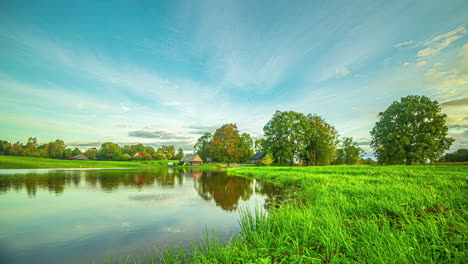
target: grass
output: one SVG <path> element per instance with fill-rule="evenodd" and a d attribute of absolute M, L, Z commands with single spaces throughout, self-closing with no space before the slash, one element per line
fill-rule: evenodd
<path fill-rule="evenodd" d="M 0 169 L 27 169 L 50 168 L 127 168 L 150 167 L 165 165 L 171 160 L 159 161 L 152 160 L 148 161 L 103 161 L 81 160 L 62 160 L 43 158 L 30 157 L 14 156 L 4 156 L 0 155 Z"/>
<path fill-rule="evenodd" d="M 259 209 L 253 214 L 242 211 L 240 224 L 242 231 L 236 238 L 226 243 L 220 242 L 215 235 L 208 236 L 189 253 L 176 253 L 171 249 L 165 254 L 160 253 L 142 260 L 127 260 L 127 263 L 331 263 L 465 263 L 468 258 L 467 245 L 468 232 L 467 213 L 468 194 L 467 189 L 468 167 L 461 165 L 439 165 L 435 166 L 394 166 L 380 167 L 358 166 L 308 167 L 249 167 L 229 169 L 229 173 L 237 175 L 275 181 L 282 184 L 288 190 L 289 198 L 279 202 L 269 210 L 268 216 Z"/>

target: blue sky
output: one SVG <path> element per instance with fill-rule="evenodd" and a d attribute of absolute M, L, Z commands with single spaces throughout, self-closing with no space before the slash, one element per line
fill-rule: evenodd
<path fill-rule="evenodd" d="M 353 136 L 369 152 L 369 132 L 377 120 L 377 114 L 387 108 L 393 101 L 410 94 L 422 94 L 438 100 L 447 114 L 450 135 L 457 139 L 452 150 L 468 146 L 467 118 L 468 114 L 468 2 L 464 1 L 372 1 L 34 1 L 0 1 L 0 139 L 25 142 L 29 136 L 36 136 L 41 143 L 60 138 L 71 146 L 90 147 L 108 141 L 122 143 L 141 143 L 154 145 L 171 144 L 190 150 L 198 137 L 205 132 L 211 132 L 224 123 L 236 123 L 241 131 L 250 133 L 255 139 L 261 137 L 263 127 L 277 110 L 316 113 L 335 126 L 342 136 Z"/>

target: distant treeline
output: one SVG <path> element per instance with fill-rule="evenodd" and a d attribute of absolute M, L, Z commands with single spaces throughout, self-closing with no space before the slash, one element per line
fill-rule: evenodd
<path fill-rule="evenodd" d="M 43 144 L 38 144 L 36 137 L 30 137 L 25 145 L 20 142 L 12 143 L 4 140 L 0 140 L 0 155 L 38 157 L 58 159 L 71 159 L 71 158 L 81 154 L 85 155 L 88 159 L 93 160 L 119 161 L 136 160 L 179 160 L 184 156 L 184 152 L 180 147 L 177 153 L 173 145 L 166 146 L 164 145 L 156 149 L 150 146 L 145 146 L 141 144 L 133 145 L 126 145 L 122 147 L 114 143 L 110 142 L 103 143 L 100 148 L 90 148 L 83 153 L 80 149 L 76 148 L 74 149 L 68 148 L 63 141 L 59 139 Z"/>
<path fill-rule="evenodd" d="M 468 149 L 458 149 L 458 150 L 452 153 L 447 153 L 442 160 L 442 161 L 449 162 L 467 162 L 468 160 Z"/>

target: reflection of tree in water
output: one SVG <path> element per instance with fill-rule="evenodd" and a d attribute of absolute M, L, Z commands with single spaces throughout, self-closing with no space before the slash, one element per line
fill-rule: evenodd
<path fill-rule="evenodd" d="M 166 168 L 151 170 L 121 170 L 117 171 L 113 170 L 61 171 L 50 171 L 46 173 L 10 174 L 0 176 L 0 192 L 6 192 L 10 190 L 20 191 L 24 188 L 30 197 L 34 197 L 39 189 L 48 190 L 57 194 L 63 193 L 66 187 L 79 186 L 83 182 L 89 187 L 97 188 L 98 184 L 103 190 L 108 191 L 116 190 L 120 187 L 126 187 L 141 188 L 145 186 L 151 186 L 156 184 L 164 188 L 173 188 L 177 182 L 180 186 L 183 182 L 183 178 L 175 169 L 169 170 Z"/>
<path fill-rule="evenodd" d="M 253 190 L 252 181 L 248 179 L 234 176 L 229 176 L 224 172 L 204 171 L 200 178 L 195 180 L 195 188 L 201 197 L 206 200 L 214 200 L 216 204 L 226 211 L 234 211 L 240 199 L 247 200 L 251 197 Z"/>
<path fill-rule="evenodd" d="M 269 183 L 255 179 L 255 192 L 267 196 L 265 199 L 265 209 L 269 209 L 270 205 L 274 205 L 276 206 L 278 202 L 286 198 L 283 188 L 281 188 L 277 185 L 270 183 Z"/>

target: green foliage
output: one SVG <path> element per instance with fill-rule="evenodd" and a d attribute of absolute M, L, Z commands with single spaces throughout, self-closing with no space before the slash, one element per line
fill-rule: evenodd
<path fill-rule="evenodd" d="M 87 150 L 86 150 L 84 154 L 89 160 L 95 160 L 96 158 L 97 153 L 97 149 L 95 148 L 91 148 Z"/>
<path fill-rule="evenodd" d="M 227 162 L 228 166 L 231 163 L 239 161 L 243 154 L 241 147 L 241 138 L 238 131 L 236 124 L 225 124 L 216 130 L 210 143 L 209 147 L 210 151 L 215 159 L 219 161 Z"/>
<path fill-rule="evenodd" d="M 120 160 L 124 161 L 128 161 L 132 159 L 132 155 L 131 157 L 128 153 L 124 153 L 124 155 L 123 153 Z"/>
<path fill-rule="evenodd" d="M 210 143 L 212 139 L 212 134 L 207 132 L 199 138 L 193 148 L 194 148 L 194 152 L 200 156 L 204 161 L 208 159 L 206 158 L 212 158 L 212 154 L 210 151 Z"/>
<path fill-rule="evenodd" d="M 248 162 L 253 155 L 255 154 L 253 150 L 253 141 L 249 134 L 245 133 L 243 133 L 240 137 L 240 146 L 241 156 L 239 162 Z"/>
<path fill-rule="evenodd" d="M 174 158 L 176 160 L 180 160 L 184 157 L 184 153 L 182 148 L 179 148 L 178 152 L 177 153 Z"/>
<path fill-rule="evenodd" d="M 263 139 L 259 139 L 255 140 L 254 144 L 254 148 L 256 153 L 261 152 L 267 152 L 267 146 L 265 144 L 265 139 L 261 138 Z"/>
<path fill-rule="evenodd" d="M 81 150 L 77 148 L 76 148 L 71 152 L 71 156 L 75 156 L 81 154 L 82 154 Z"/>
<path fill-rule="evenodd" d="M 338 165 L 346 164 L 348 165 L 352 165 L 357 164 L 361 154 L 362 154 L 363 150 L 358 146 L 357 142 L 354 142 L 352 137 L 345 137 L 342 141 L 341 148 L 338 149 L 337 152 L 335 159 L 333 163 L 333 164 Z"/>
<path fill-rule="evenodd" d="M 426 163 L 427 159 L 433 162 L 440 158 L 443 153 L 450 147 L 454 140 L 447 136 L 448 129 L 446 123 L 446 114 L 442 113 L 438 102 L 430 100 L 427 96 L 407 96 L 398 101 L 393 102 L 385 111 L 379 114 L 379 120 L 371 131 L 372 139 L 371 145 L 374 149 L 379 162 L 385 164 L 405 164 L 410 165 L 414 163 Z"/>
<path fill-rule="evenodd" d="M 115 160 L 120 160 L 120 159 L 122 155 L 121 149 L 118 145 L 111 142 L 107 142 L 102 144 L 100 149 L 97 153 L 96 157 L 100 160 L 108 160 L 106 161 Z"/>
<path fill-rule="evenodd" d="M 277 159 L 280 164 L 293 164 L 296 158 L 300 158 L 306 165 L 329 165 L 334 157 L 336 149 L 338 134 L 334 127 L 325 122 L 321 117 L 314 115 L 306 115 L 292 111 L 286 112 L 276 111 L 273 117 L 264 127 L 265 141 L 262 147 L 273 154 Z"/>
<path fill-rule="evenodd" d="M 270 166 L 273 162 L 274 161 L 272 157 L 268 152 L 263 158 L 261 162 L 263 162 L 261 163 L 267 166 Z"/>
<path fill-rule="evenodd" d="M 444 156 L 444 160 L 447 162 L 464 162 L 468 161 L 468 149 L 458 149 L 458 150 L 452 153 L 449 153 Z"/>

